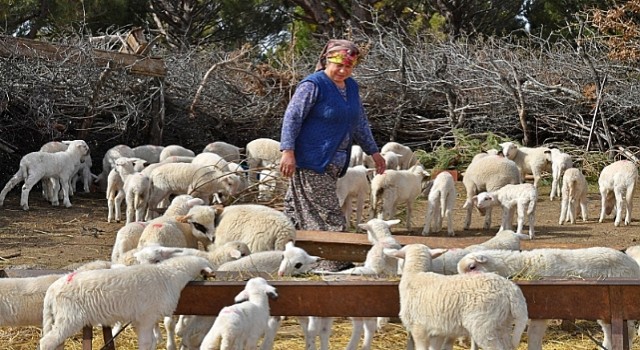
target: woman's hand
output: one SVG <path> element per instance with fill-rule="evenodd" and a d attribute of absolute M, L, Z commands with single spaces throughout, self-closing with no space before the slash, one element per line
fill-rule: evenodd
<path fill-rule="evenodd" d="M 376 165 L 376 173 L 378 174 L 382 174 L 385 172 L 386 168 L 386 162 L 379 152 L 377 152 L 372 155 L 372 157 Z"/>
<path fill-rule="evenodd" d="M 280 170 L 281 174 L 285 177 L 291 177 L 296 169 L 296 164 L 294 152 L 293 150 L 284 150 L 281 157 L 280 164 Z"/>

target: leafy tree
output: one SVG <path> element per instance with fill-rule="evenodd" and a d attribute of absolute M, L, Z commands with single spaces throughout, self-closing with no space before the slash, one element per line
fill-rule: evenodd
<path fill-rule="evenodd" d="M 0 0 L 0 12 L 4 25 L 2 32 L 9 35 L 14 35 L 31 38 L 35 38 L 52 35 L 59 35 L 64 33 L 77 32 L 77 28 L 82 28 L 90 33 L 104 32 L 109 27 L 121 27 L 135 25 L 141 25 L 146 14 L 146 0 L 93 0 L 79 1 L 57 0 Z"/>
<path fill-rule="evenodd" d="M 290 20 L 288 13 L 280 0 L 251 0 L 247 1 L 227 0 L 212 1 L 198 0 L 185 0 L 181 1 L 167 0 L 149 0 L 153 20 L 149 27 L 157 29 L 164 35 L 169 46 L 183 51 L 193 46 L 214 44 L 230 47 L 238 47 L 247 42 L 257 44 L 266 39 L 278 35 Z"/>

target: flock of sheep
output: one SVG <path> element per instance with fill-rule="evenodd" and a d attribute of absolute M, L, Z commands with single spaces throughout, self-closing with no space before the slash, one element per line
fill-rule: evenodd
<path fill-rule="evenodd" d="M 185 315 L 173 316 L 182 289 L 190 281 L 220 270 L 268 274 L 276 278 L 313 273 L 400 277 L 400 318 L 410 335 L 409 342 L 416 349 L 451 349 L 459 337 L 470 337 L 473 349 L 516 349 L 526 327 L 529 350 L 541 350 L 547 320 L 528 320 L 526 301 L 518 286 L 508 278 L 518 275 L 640 278 L 640 247 L 630 247 L 625 253 L 604 247 L 582 249 L 538 249 L 520 252 L 520 240 L 534 238 L 535 212 L 541 173 L 551 171 L 553 180 L 550 197 L 562 196 L 559 224 L 575 223 L 578 205 L 585 221 L 587 184 L 581 170 L 572 167 L 571 157 L 556 149 L 519 147 L 509 141 L 500 145 L 502 149 L 476 155 L 463 176 L 466 215 L 464 229 L 470 228 L 473 207 L 485 216 L 484 229 L 491 229 L 491 210 L 498 205 L 502 210 L 502 221 L 497 235 L 483 243 L 456 250 L 432 249 L 420 244 L 399 245 L 390 228 L 398 223 L 397 206 L 406 206 L 406 227 L 411 228 L 412 206 L 420 194 L 428 199 L 422 235 L 440 231 L 446 219 L 448 235 L 454 236 L 452 221 L 456 191 L 453 178 L 448 172 L 439 173 L 432 182 L 410 148 L 392 141 L 381 148 L 388 170 L 383 174 L 375 174 L 369 158 L 355 145 L 352 150 L 350 168 L 337 184 L 337 194 L 348 223 L 350 219 L 355 201 L 356 229 L 366 231 L 371 246 L 363 265 L 335 273 L 315 269 L 322 257 L 314 256 L 295 246 L 296 231 L 291 222 L 280 210 L 250 201 L 224 206 L 210 204 L 225 203 L 256 187 L 259 199 L 271 199 L 285 192 L 285 183 L 278 174 L 279 142 L 269 139 L 257 139 L 241 147 L 222 142 L 211 143 L 199 154 L 180 146 L 115 146 L 104 155 L 101 175 L 92 175 L 90 150 L 84 140 L 46 143 L 40 151 L 24 155 L 18 171 L 0 192 L 0 207 L 9 191 L 22 181 L 21 207 L 27 211 L 29 193 L 36 183 L 42 182 L 43 196 L 54 205 L 68 206 L 79 179 L 87 192 L 95 180 L 106 188 L 109 222 L 126 221 L 117 233 L 110 261 L 91 261 L 63 275 L 0 279 L 0 326 L 43 326 L 39 350 L 54 350 L 85 325 L 134 326 L 140 349 L 155 349 L 162 336 L 157 322 L 164 320 L 167 349 L 228 349 L 272 349 L 282 317 L 270 316 L 268 298 L 278 296 L 274 287 L 260 277 L 250 279 L 234 304 L 224 308 L 217 317 Z M 603 169 L 599 181 L 602 204 L 600 222 L 616 208 L 615 226 L 622 224 L 622 211 L 626 210 L 625 225 L 630 223 L 637 168 L 631 161 L 616 161 Z M 319 337 L 321 350 L 328 350 L 332 318 L 298 317 L 308 349 L 315 349 Z M 373 334 L 387 321 L 382 318 L 352 318 L 353 332 L 347 349 L 371 349 Z M 611 348 L 611 325 L 601 319 L 605 348 Z M 363 222 L 365 200 L 370 199 L 370 220 Z M 634 323 L 628 322 L 631 341 L 635 332 Z M 522 183 L 526 175 L 533 175 L 534 183 Z M 523 234 L 525 217 L 528 221 L 529 235 Z M 512 226 L 514 213 L 518 213 L 516 231 Z M 120 212 L 124 201 L 126 217 Z"/>

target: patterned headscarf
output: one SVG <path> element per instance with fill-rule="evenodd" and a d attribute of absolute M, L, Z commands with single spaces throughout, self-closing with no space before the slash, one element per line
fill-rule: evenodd
<path fill-rule="evenodd" d="M 357 65 L 359 58 L 359 49 L 354 43 L 348 40 L 338 39 L 331 39 L 326 44 L 321 53 L 316 66 L 316 71 L 323 70 L 326 68 L 326 62 L 329 62 L 353 66 Z"/>

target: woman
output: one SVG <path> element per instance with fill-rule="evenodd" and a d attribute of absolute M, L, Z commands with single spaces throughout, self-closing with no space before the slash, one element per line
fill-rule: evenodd
<path fill-rule="evenodd" d="M 332 39 L 328 42 L 321 53 L 315 72 L 302 80 L 288 106 L 284 116 L 280 142 L 282 154 L 279 168 L 283 176 L 291 178 L 289 188 L 285 196 L 285 212 L 293 221 L 297 229 L 331 231 L 344 231 L 346 227 L 345 218 L 341 211 L 336 193 L 336 180 L 347 170 L 352 143 L 358 143 L 366 153 L 372 155 L 378 174 L 385 171 L 385 160 L 380 154 L 372 134 L 359 94 L 358 85 L 351 75 L 353 69 L 359 60 L 359 50 L 352 41 Z"/>

